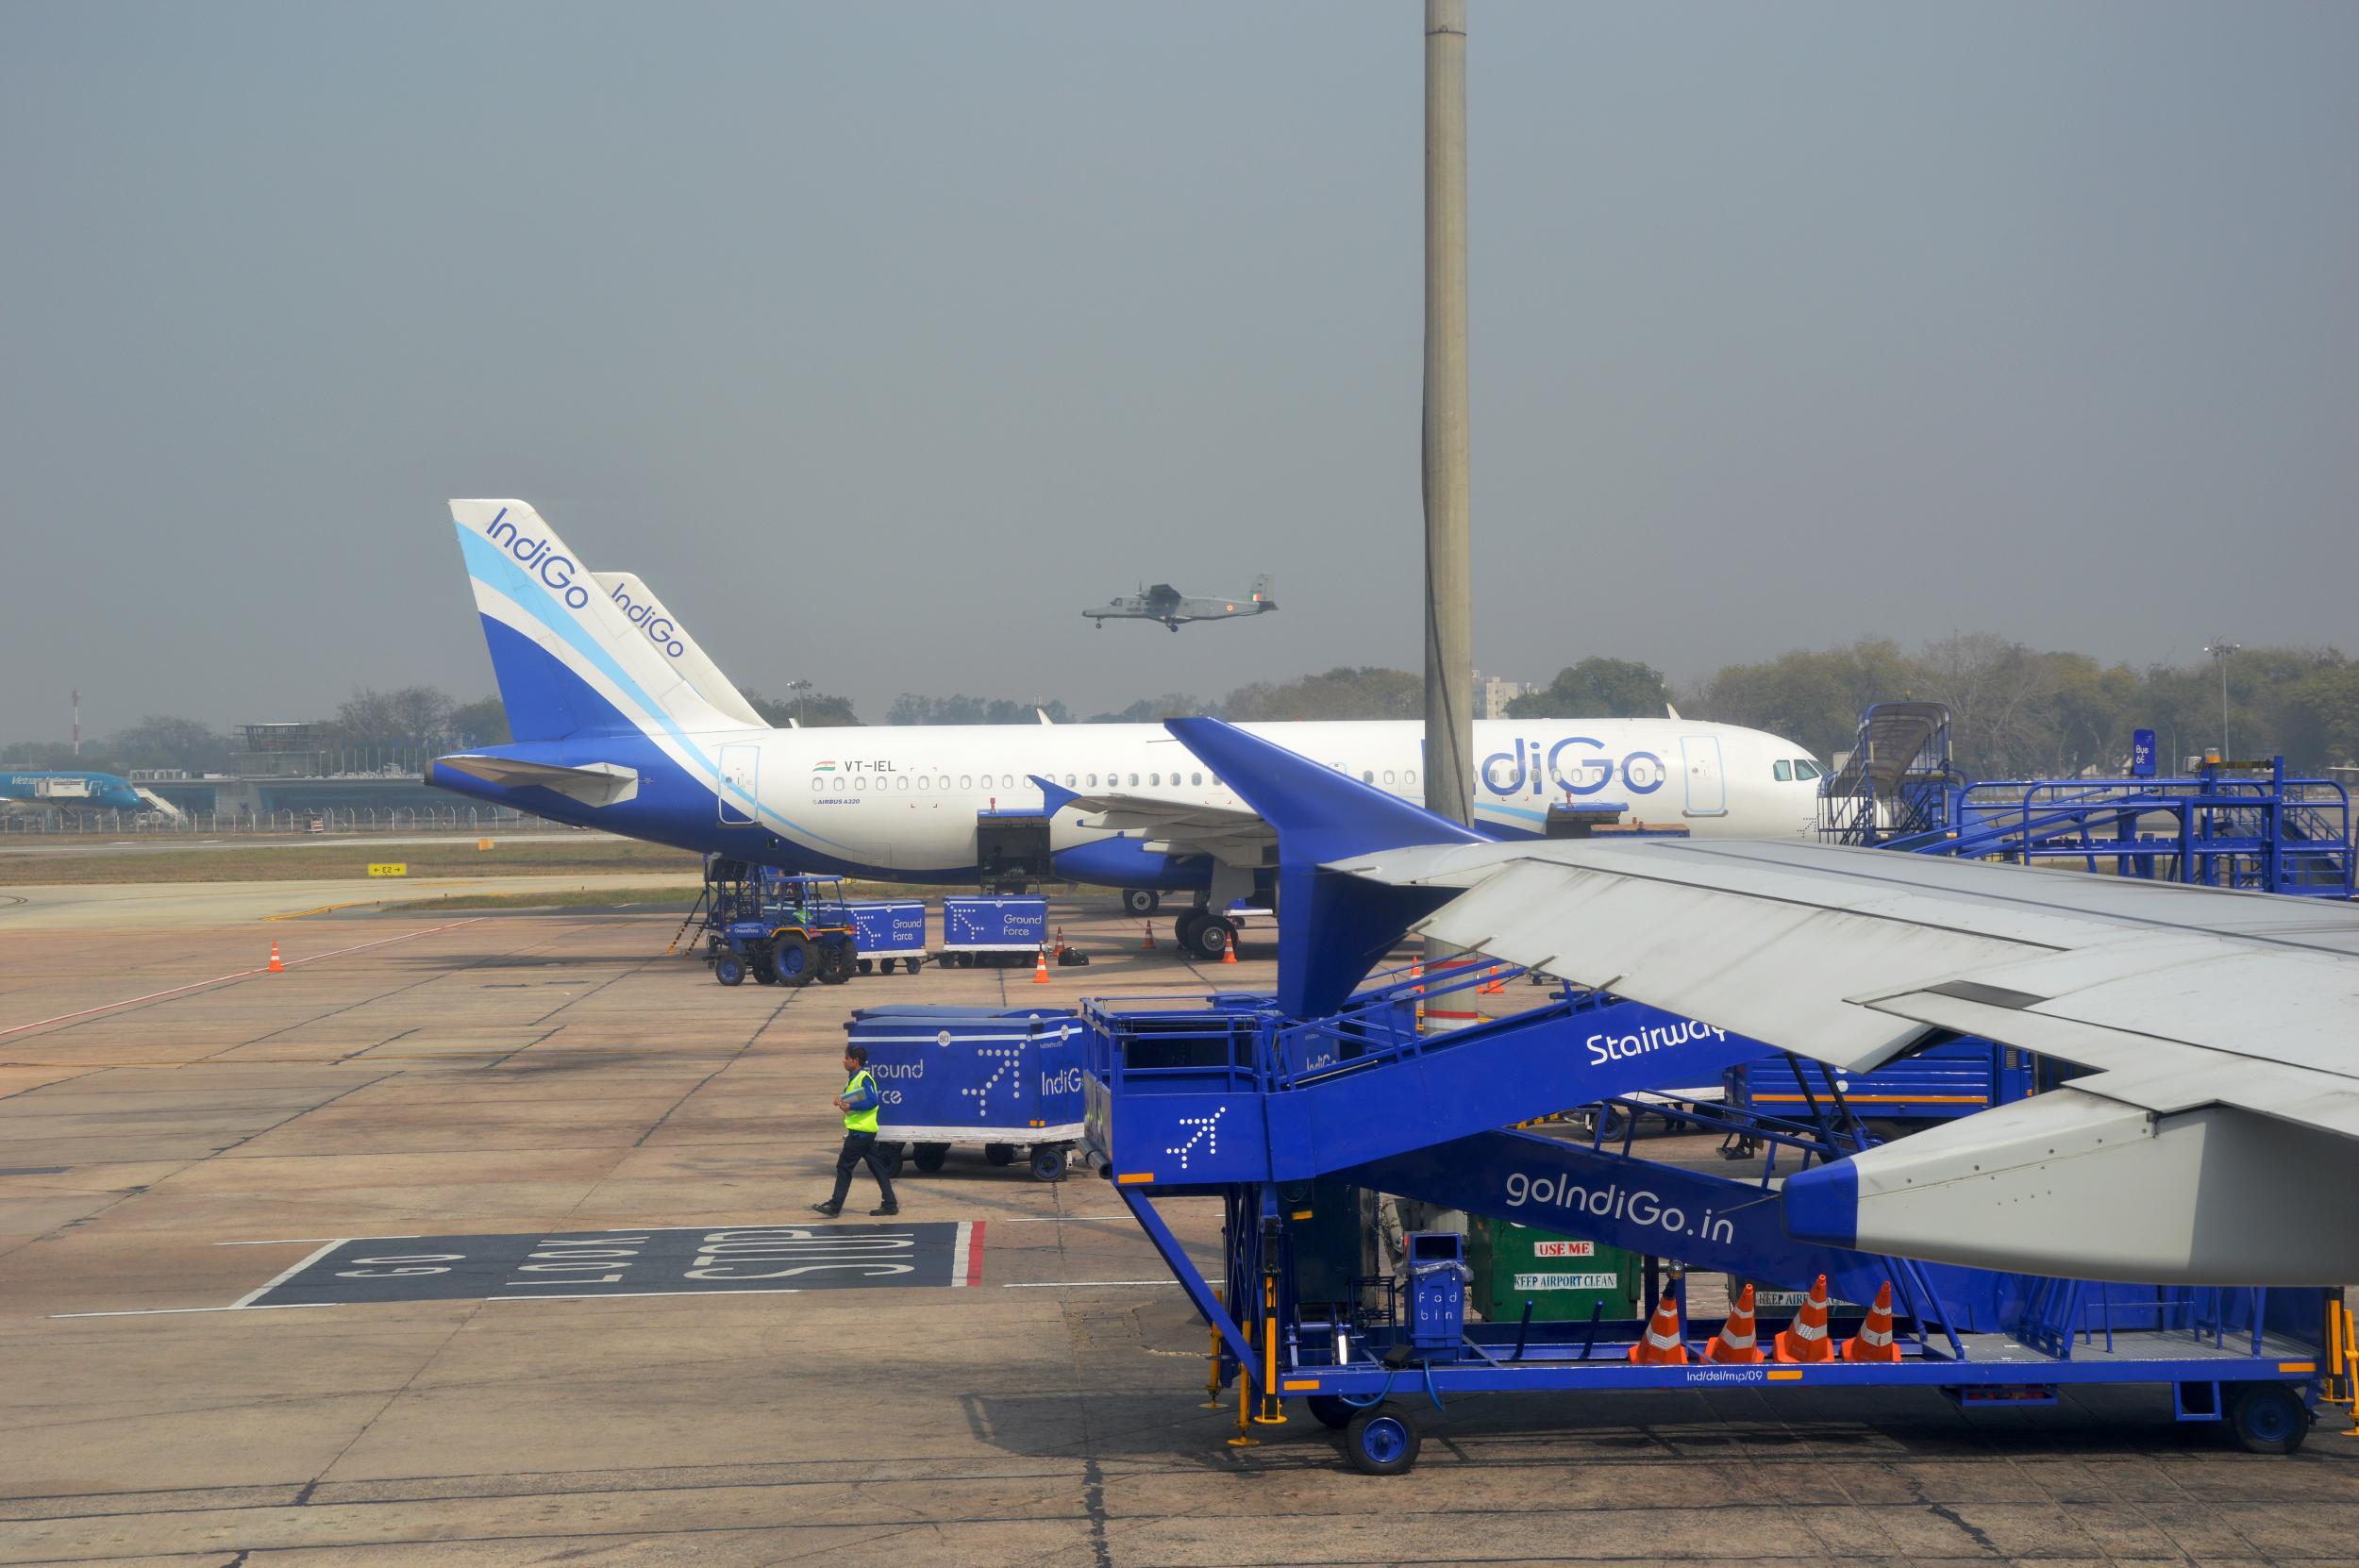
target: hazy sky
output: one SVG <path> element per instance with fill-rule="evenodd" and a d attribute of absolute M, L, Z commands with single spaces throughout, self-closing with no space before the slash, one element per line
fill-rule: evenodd
<path fill-rule="evenodd" d="M 872 718 L 901 690 L 1062 697 L 1081 711 L 1331 665 L 1418 662 L 1422 22 L 1416 0 L 1235 5 L 0 4 L 0 738 L 61 738 L 73 684 L 96 733 L 159 710 L 225 722 L 325 713 L 354 685 L 432 681 L 468 697 L 492 686 L 443 498 L 527 497 L 594 567 L 642 573 L 742 686 L 847 691 Z M 2216 627 L 2247 642 L 2359 642 L 2359 5 L 1546 5 L 1474 0 L 1469 40 L 1477 656 L 1483 669 L 1534 678 L 1595 651 L 1642 658 L 1684 677 L 1794 645 L 1979 629 L 2136 660 L 2194 654 Z M 1089 627 L 1078 610 L 1146 579 L 1222 592 L 1273 572 L 1281 613 L 1230 626 Z"/>

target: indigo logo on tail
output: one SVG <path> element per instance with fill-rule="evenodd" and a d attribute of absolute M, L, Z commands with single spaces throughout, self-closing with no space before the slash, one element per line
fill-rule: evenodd
<path fill-rule="evenodd" d="M 505 546 L 509 554 L 550 589 L 558 591 L 568 607 L 577 610 L 585 609 L 590 602 L 589 592 L 575 581 L 578 569 L 571 559 L 555 551 L 547 539 L 525 539 L 503 509 L 485 531 L 489 540 Z"/>
<path fill-rule="evenodd" d="M 619 585 L 611 596 L 631 624 L 642 628 L 652 642 L 674 659 L 683 657 L 685 644 L 676 636 L 676 628 L 668 618 L 658 613 L 653 603 L 642 604 L 632 600 Z"/>

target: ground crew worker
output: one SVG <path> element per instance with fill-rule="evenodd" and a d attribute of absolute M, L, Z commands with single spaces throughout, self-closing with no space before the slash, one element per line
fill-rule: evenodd
<path fill-rule="evenodd" d="M 831 1103 L 844 1113 L 845 1138 L 836 1166 L 835 1187 L 829 1200 L 812 1206 L 815 1211 L 832 1219 L 840 1214 L 857 1167 L 864 1161 L 881 1192 L 881 1206 L 870 1211 L 873 1216 L 889 1216 L 899 1212 L 890 1179 L 888 1159 L 877 1149 L 878 1109 L 882 1101 L 875 1079 L 866 1067 L 867 1052 L 863 1045 L 848 1044 L 841 1060 L 848 1080 L 843 1092 Z"/>

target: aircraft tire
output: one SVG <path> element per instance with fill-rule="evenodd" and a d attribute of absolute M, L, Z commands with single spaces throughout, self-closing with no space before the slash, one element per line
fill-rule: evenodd
<path fill-rule="evenodd" d="M 1192 957 L 1204 961 L 1218 961 L 1235 936 L 1235 928 L 1225 917 L 1205 913 L 1192 926 L 1181 941 Z"/>

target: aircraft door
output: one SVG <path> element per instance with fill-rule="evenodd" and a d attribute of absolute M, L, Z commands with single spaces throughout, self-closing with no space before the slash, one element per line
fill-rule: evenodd
<path fill-rule="evenodd" d="M 1726 789 L 1719 739 L 1714 736 L 1681 737 L 1681 746 L 1685 782 L 1685 815 L 1692 817 L 1726 815 Z"/>
<path fill-rule="evenodd" d="M 754 804 L 759 798 L 759 766 L 761 748 L 757 743 L 728 743 L 720 748 L 720 783 L 717 791 L 718 819 L 725 826 L 744 826 L 755 821 Z"/>

